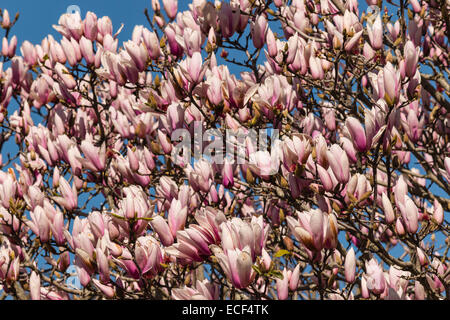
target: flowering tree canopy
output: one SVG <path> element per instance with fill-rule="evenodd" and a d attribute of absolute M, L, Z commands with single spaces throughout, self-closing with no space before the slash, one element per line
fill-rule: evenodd
<path fill-rule="evenodd" d="M 15 21 L 4 8 L 1 12 L 2 40 L 0 70 L 0 283 L 4 298 L 31 299 L 450 299 L 449 231 L 450 151 L 449 53 L 448 48 L 450 5 L 446 0 L 369 0 L 364 5 L 355 0 L 233 0 L 229 2 L 194 0 L 183 13 L 175 0 L 153 0 L 143 16 L 144 25 L 135 26 L 130 40 L 119 44 L 117 31 L 109 17 L 97 17 L 94 13 L 62 15 L 54 27 L 61 37 L 46 36 L 38 45 L 13 36 Z"/>

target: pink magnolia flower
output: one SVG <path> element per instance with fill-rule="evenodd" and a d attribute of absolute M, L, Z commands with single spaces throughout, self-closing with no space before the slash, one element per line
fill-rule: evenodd
<path fill-rule="evenodd" d="M 140 271 L 142 275 L 150 276 L 154 276 L 162 269 L 161 264 L 163 260 L 163 255 L 160 248 L 159 243 L 153 237 L 149 236 L 145 236 L 138 238 L 136 247 L 135 252 L 136 261 L 139 267 Z"/>
<path fill-rule="evenodd" d="M 250 154 L 250 168 L 253 172 L 259 176 L 264 179 L 269 179 L 270 175 L 274 174 L 278 172 L 279 166 L 279 155 L 277 150 L 273 151 L 273 149 L 271 154 L 267 151 L 258 151 Z"/>
<path fill-rule="evenodd" d="M 162 0 L 164 9 L 168 17 L 173 20 L 176 16 L 178 8 L 178 0 Z"/>
<path fill-rule="evenodd" d="M 405 45 L 404 47 L 405 67 L 405 72 L 407 76 L 411 78 L 415 75 L 419 58 L 420 50 L 419 48 L 415 47 L 412 41 L 408 40 Z"/>
<path fill-rule="evenodd" d="M 267 20 L 265 16 L 263 15 L 259 15 L 251 25 L 251 30 L 253 45 L 254 43 L 255 48 L 260 49 L 264 46 L 268 27 Z"/>
<path fill-rule="evenodd" d="M 383 42 L 383 31 L 381 19 L 381 16 L 378 14 L 373 23 L 369 24 L 367 30 L 370 42 L 373 49 L 377 50 L 382 48 Z"/>
<path fill-rule="evenodd" d="M 171 203 L 170 208 L 168 214 L 168 224 L 170 229 L 173 236 L 174 237 L 176 237 L 178 229 L 179 230 L 185 229 L 184 228 L 187 216 L 187 208 L 182 206 L 181 202 L 179 200 L 173 199 Z"/>
<path fill-rule="evenodd" d="M 223 100 L 223 95 L 222 91 L 223 86 L 222 81 L 218 76 L 212 75 L 207 78 L 206 82 L 208 86 L 207 91 L 206 93 L 209 100 L 209 101 L 215 105 L 219 105 Z"/>
<path fill-rule="evenodd" d="M 238 8 L 232 6 L 227 2 L 223 2 L 220 8 L 219 15 L 219 22 L 221 31 L 224 38 L 230 38 L 234 33 L 239 23 L 240 13 Z"/>
<path fill-rule="evenodd" d="M 41 296 L 40 292 L 41 288 L 41 283 L 40 276 L 34 271 L 32 271 L 29 282 L 30 288 L 30 295 L 32 300 L 40 300 Z"/>
<path fill-rule="evenodd" d="M 239 289 L 247 287 L 254 279 L 256 274 L 251 265 L 253 265 L 249 247 L 246 247 L 242 250 L 238 249 L 222 251 L 218 246 L 213 249 L 214 254 L 218 260 L 221 267 L 224 271 L 228 279 L 235 287 Z"/>
<path fill-rule="evenodd" d="M 366 176 L 358 173 L 354 175 L 353 175 L 349 182 L 348 183 L 346 193 L 346 201 L 350 202 L 350 200 L 348 194 L 350 194 L 354 196 L 357 200 L 361 200 L 363 202 L 358 202 L 362 205 L 363 205 L 368 202 L 366 200 L 362 200 L 364 198 L 362 197 L 367 197 L 367 193 L 371 191 L 372 191 L 372 189 L 370 183 L 367 179 Z"/>
<path fill-rule="evenodd" d="M 401 85 L 400 77 L 400 73 L 389 61 L 383 69 L 383 76 L 385 96 L 385 100 L 390 104 L 392 104 L 397 101 L 400 95 L 400 88 L 401 90 L 400 83 Z"/>
<path fill-rule="evenodd" d="M 320 80 L 324 78 L 324 72 L 323 67 L 321 61 L 321 59 L 314 56 L 314 54 L 312 54 L 309 59 L 309 66 L 312 77 L 314 80 L 320 79 Z"/>
<path fill-rule="evenodd" d="M 202 66 L 202 58 L 200 52 L 194 52 L 191 57 L 187 57 L 186 60 L 186 69 L 182 71 L 186 77 L 190 82 L 195 83 L 199 82 L 203 77 L 206 71 L 206 70 L 205 66 Z"/>
<path fill-rule="evenodd" d="M 181 263 L 186 264 L 192 263 L 192 261 L 203 261 L 202 257 L 211 255 L 210 245 L 217 244 L 220 240 L 219 225 L 226 220 L 226 219 L 223 213 L 212 208 L 208 208 L 197 211 L 195 215 L 195 219 L 198 223 L 198 225 L 194 224 L 182 231 L 177 231 L 177 243 L 166 249 L 167 253 L 177 258 Z"/>
<path fill-rule="evenodd" d="M 97 211 L 93 211 L 93 212 L 89 214 L 88 220 L 90 225 L 90 228 L 94 235 L 98 238 L 102 238 L 105 233 L 105 222 L 101 213 Z"/>
<path fill-rule="evenodd" d="M 58 25 L 53 25 L 53 28 L 61 34 L 68 39 L 73 38 L 78 41 L 81 37 L 83 33 L 83 26 L 81 18 L 78 12 L 73 14 L 71 13 L 63 14 L 58 21 Z"/>
<path fill-rule="evenodd" d="M 78 195 L 77 190 L 74 183 L 73 183 L 71 188 L 67 180 L 62 177 L 60 177 L 59 182 L 59 186 L 58 188 L 61 194 L 61 197 L 52 197 L 55 201 L 66 209 L 69 210 L 74 210 L 78 205 Z"/>
<path fill-rule="evenodd" d="M 204 281 L 197 280 L 194 287 L 190 287 L 176 288 L 172 290 L 172 297 L 176 300 L 219 300 L 219 287 L 215 284 L 211 282 L 207 279 L 202 280 Z"/>
<path fill-rule="evenodd" d="M 92 12 L 88 11 L 86 14 L 85 20 L 83 22 L 84 36 L 88 39 L 92 41 L 96 40 L 97 36 L 98 29 L 97 24 L 97 16 Z"/>
<path fill-rule="evenodd" d="M 128 41 L 124 43 L 124 46 L 128 54 L 131 58 L 139 72 L 145 70 L 147 66 L 148 52 L 144 44 L 140 44 L 140 45 L 133 41 Z"/>
<path fill-rule="evenodd" d="M 30 65 L 33 65 L 37 63 L 37 53 L 35 47 L 28 41 L 24 41 L 21 48 L 21 51 L 25 61 L 27 63 Z"/>
<path fill-rule="evenodd" d="M 347 154 L 343 151 L 341 147 L 334 143 L 326 153 L 328 162 L 336 178 L 339 182 L 344 184 L 348 182 L 350 174 L 349 171 L 349 164 Z"/>
<path fill-rule="evenodd" d="M 268 51 L 269 55 L 272 57 L 276 57 L 278 53 L 278 48 L 276 40 L 274 35 L 271 29 L 268 27 L 267 29 L 266 38 L 265 42 L 267 43 Z"/>
<path fill-rule="evenodd" d="M 14 57 L 17 46 L 17 37 L 15 36 L 13 36 L 8 43 L 8 41 L 6 37 L 3 38 L 2 43 L 2 51 L 1 53 L 5 56 L 12 58 Z"/>
<path fill-rule="evenodd" d="M 250 251 L 252 259 L 255 260 L 257 256 L 261 254 L 265 241 L 265 236 L 267 235 L 269 226 L 264 226 L 263 223 L 262 217 L 258 218 L 253 217 L 250 223 L 244 221 L 238 218 L 234 218 L 230 221 L 220 224 L 220 236 L 222 240 L 222 247 L 224 251 L 228 250 L 232 250 L 236 248 L 243 249 L 244 247 L 248 247 Z"/>
<path fill-rule="evenodd" d="M 1 185 L 0 183 L 0 198 L 2 206 L 7 209 L 10 207 L 10 200 L 14 200 L 17 188 L 17 183 L 11 174 L 4 174 L 0 176 Z"/>
<path fill-rule="evenodd" d="M 2 18 L 1 27 L 6 29 L 10 27 L 11 26 L 11 22 L 9 13 L 7 9 L 3 9 L 2 12 Z"/>
<path fill-rule="evenodd" d="M 298 214 L 300 220 L 297 220 L 290 216 L 286 217 L 290 229 L 296 238 L 300 241 L 311 251 L 320 251 L 324 248 L 332 248 L 336 246 L 337 242 L 337 237 L 338 231 L 336 218 L 334 214 L 327 214 L 318 209 L 314 209 L 314 210 L 302 212 Z"/>
<path fill-rule="evenodd" d="M 149 30 L 145 28 L 142 33 L 142 37 L 145 45 L 148 51 L 149 57 L 154 60 L 157 60 L 161 54 L 160 49 L 159 41 L 156 34 L 154 32 L 150 32 Z"/>
<path fill-rule="evenodd" d="M 409 139 L 415 143 L 421 139 L 424 125 L 425 123 L 425 119 L 426 118 L 422 117 L 419 122 L 418 115 L 418 111 L 415 110 L 411 108 L 408 111 L 406 119 L 405 118 L 403 113 L 402 116 L 402 123 L 406 133 L 407 133 Z"/>
<path fill-rule="evenodd" d="M 276 281 L 276 286 L 277 290 L 278 300 L 285 300 L 288 298 L 289 288 L 289 279 L 288 275 L 287 268 L 284 268 L 282 273 L 283 277 L 283 279 L 277 278 Z"/>
<path fill-rule="evenodd" d="M 109 284 L 104 284 L 100 281 L 94 278 L 95 279 L 92 279 L 93 284 L 107 297 L 109 298 L 113 298 L 115 295 L 115 288 L 113 285 Z"/>
<path fill-rule="evenodd" d="M 383 211 L 384 209 L 386 223 L 390 224 L 394 222 L 395 218 L 395 214 L 390 200 L 386 193 L 383 193 L 382 195 L 382 199 Z"/>
<path fill-rule="evenodd" d="M 91 141 L 83 140 L 81 144 L 80 148 L 84 155 L 85 155 L 86 159 L 80 158 L 79 159 L 83 164 L 83 165 L 91 170 L 96 171 L 101 171 L 105 169 L 106 159 L 106 147 L 104 143 L 100 148 L 93 145 Z"/>
<path fill-rule="evenodd" d="M 366 273 L 362 276 L 367 282 L 367 289 L 377 295 L 381 295 L 385 290 L 387 285 L 383 270 L 376 260 L 372 258 L 370 261 L 366 262 Z"/>
<path fill-rule="evenodd" d="M 355 281 L 356 264 L 356 260 L 355 253 L 353 248 L 350 248 L 347 252 L 345 259 L 345 265 L 344 263 L 345 269 L 345 278 L 347 282 L 352 283 Z"/>
<path fill-rule="evenodd" d="M 404 202 L 398 202 L 397 205 L 398 206 L 400 211 L 407 230 L 408 232 L 413 233 L 417 232 L 418 228 L 418 209 L 414 202 L 409 196 L 405 196 L 405 198 Z"/>
<path fill-rule="evenodd" d="M 286 168 L 290 171 L 294 171 L 297 164 L 304 164 L 308 158 L 312 151 L 312 146 L 310 137 L 306 135 L 295 135 L 291 138 L 293 139 L 287 138 L 283 141 L 282 147 L 283 153 L 283 163 Z"/>
<path fill-rule="evenodd" d="M 168 224 L 164 218 L 158 215 L 152 217 L 152 221 L 150 223 L 157 234 L 158 234 L 159 238 L 164 246 L 169 246 L 173 244 L 174 240 L 173 236 L 169 227 Z"/>
<path fill-rule="evenodd" d="M 365 130 L 364 129 L 360 122 L 356 119 L 352 117 L 348 117 L 346 120 L 346 128 L 347 128 L 356 147 L 358 151 L 362 152 L 366 151 L 366 147 L 367 147 Z"/>
<path fill-rule="evenodd" d="M 180 263 L 185 264 L 189 264 L 195 261 L 199 262 L 203 261 L 203 257 L 211 255 L 211 251 L 209 245 L 213 243 L 211 239 L 205 229 L 196 227 L 192 227 L 184 230 L 179 230 L 176 234 L 177 242 L 170 247 L 166 249 L 166 253 L 173 256 L 177 258 Z"/>
<path fill-rule="evenodd" d="M 444 220 L 444 211 L 442 206 L 438 200 L 436 199 L 434 200 L 433 209 L 433 217 L 436 221 L 438 224 L 442 224 Z"/>
<path fill-rule="evenodd" d="M 234 172 L 232 163 L 227 159 L 226 159 L 224 164 L 223 167 L 223 174 L 222 172 L 223 178 L 223 185 L 227 188 L 229 188 L 233 186 L 234 184 Z"/>

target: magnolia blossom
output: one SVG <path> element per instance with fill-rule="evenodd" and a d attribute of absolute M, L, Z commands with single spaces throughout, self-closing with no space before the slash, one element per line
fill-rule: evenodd
<path fill-rule="evenodd" d="M 132 25 L 124 15 L 125 30 L 108 16 L 98 16 L 86 7 L 54 18 L 55 26 L 43 19 L 32 22 L 36 31 L 57 32 L 31 41 L 26 30 L 18 35 L 15 24 L 27 15 L 11 15 L 11 8 L 0 8 L 0 152 L 0 293 L 4 299 L 65 300 L 139 299 L 278 300 L 315 298 L 338 300 L 368 299 L 415 300 L 448 298 L 449 285 L 448 228 L 450 164 L 448 101 L 449 89 L 448 10 L 438 1 L 403 1 L 401 5 L 369 0 L 365 6 L 354 0 L 194 1 L 185 5 L 176 0 L 151 0 L 143 18 L 150 24 Z"/>

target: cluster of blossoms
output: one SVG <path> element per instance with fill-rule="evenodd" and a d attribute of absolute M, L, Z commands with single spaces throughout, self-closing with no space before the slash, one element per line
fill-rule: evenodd
<path fill-rule="evenodd" d="M 450 296 L 449 224 L 450 194 L 450 129 L 448 23 L 449 2 L 434 0 L 367 1 L 368 9 L 354 0 L 232 0 L 228 2 L 193 0 L 186 11 L 178 11 L 178 0 L 152 0 L 145 24 L 135 26 L 130 40 L 120 43 L 109 17 L 97 17 L 94 13 L 62 15 L 54 28 L 61 37 L 48 36 L 38 45 L 9 36 L 16 21 L 3 8 L 0 27 L 5 31 L 0 56 L 0 284 L 4 295 L 19 299 L 101 299 L 105 298 L 210 299 L 442 299 Z M 192 134 L 209 130 L 244 132 L 244 141 L 226 141 L 243 148 L 243 162 L 231 158 L 220 164 L 207 157 L 182 162 L 174 151 L 179 143 L 170 137 L 181 128 Z M 279 131 L 279 141 L 263 152 L 245 135 L 250 129 Z M 80 287 L 70 285 L 68 267 L 75 266 Z M 216 148 L 214 140 L 200 140 L 201 149 Z M 11 145 L 18 150 L 11 156 L 8 152 Z"/>

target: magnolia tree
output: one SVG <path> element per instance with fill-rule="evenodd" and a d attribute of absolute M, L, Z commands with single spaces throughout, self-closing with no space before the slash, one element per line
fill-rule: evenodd
<path fill-rule="evenodd" d="M 450 144 L 448 27 L 450 6 L 445 0 L 417 0 L 367 1 L 367 5 L 354 0 L 234 0 L 227 2 L 196 0 L 182 13 L 176 0 L 153 0 L 143 16 L 144 25 L 135 26 L 131 39 L 120 44 L 110 19 L 87 12 L 84 18 L 77 13 L 62 15 L 54 28 L 61 36 L 47 36 L 38 45 L 12 37 L 15 21 L 4 8 L 1 12 L 2 41 L 0 71 L 0 144 L 3 158 L 0 165 L 0 280 L 3 298 L 37 299 L 450 299 L 449 223 Z"/>

